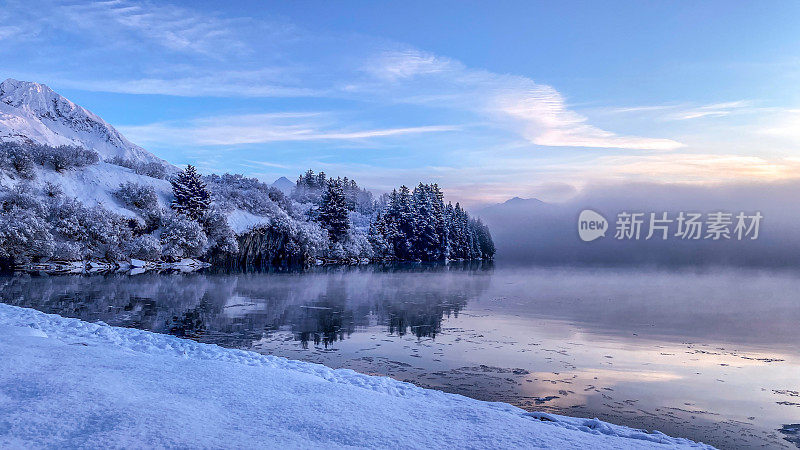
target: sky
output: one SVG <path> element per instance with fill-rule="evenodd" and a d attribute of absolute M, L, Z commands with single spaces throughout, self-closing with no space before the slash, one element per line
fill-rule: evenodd
<path fill-rule="evenodd" d="M 132 141 L 174 164 L 196 164 L 201 171 L 241 173 L 270 182 L 283 175 L 293 180 L 307 169 L 350 177 L 376 192 L 420 182 L 438 182 L 449 198 L 474 207 L 518 196 L 560 202 L 594 183 L 654 182 L 704 184 L 784 181 L 800 173 L 800 2 L 638 2 L 424 1 L 380 2 L 317 1 L 143 2 L 136 1 L 68 2 L 0 0 L 0 77 L 41 82 L 104 118 Z"/>

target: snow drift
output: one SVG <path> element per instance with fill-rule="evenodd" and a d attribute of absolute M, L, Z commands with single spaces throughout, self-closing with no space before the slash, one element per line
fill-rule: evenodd
<path fill-rule="evenodd" d="M 712 448 L 684 439 L 613 425 L 594 419 L 581 419 L 541 413 L 530 413 L 507 404 L 483 402 L 390 379 L 239 350 L 228 349 L 134 329 L 124 329 L 42 313 L 0 303 L 0 447 L 163 447 L 320 448 L 626 448 Z"/>

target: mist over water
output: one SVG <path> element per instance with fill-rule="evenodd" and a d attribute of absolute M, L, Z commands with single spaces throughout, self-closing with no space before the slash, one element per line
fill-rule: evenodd
<path fill-rule="evenodd" d="M 754 184 L 735 184 L 710 186 L 639 183 L 592 185 L 585 188 L 580 195 L 566 202 L 549 204 L 531 200 L 518 199 L 476 211 L 491 229 L 497 248 L 497 259 L 502 260 L 551 264 L 635 266 L 650 265 L 668 266 L 709 265 L 772 267 L 800 267 L 800 181 Z M 658 233 L 654 239 L 646 240 L 650 212 L 659 216 L 665 211 L 672 220 L 682 211 L 706 214 L 718 212 L 754 214 L 759 211 L 763 216 L 758 239 L 683 240 L 675 236 L 676 224 L 672 223 L 668 240 L 661 240 Z M 608 220 L 610 228 L 605 237 L 589 242 L 580 241 L 577 231 L 578 215 L 584 209 L 596 210 Z M 646 214 L 640 240 L 618 240 L 614 238 L 617 215 L 621 212 L 641 212 Z"/>
<path fill-rule="evenodd" d="M 778 430 L 799 421 L 800 312 L 795 293 L 800 291 L 800 274 L 795 270 L 715 268 L 658 269 L 543 267 L 500 262 L 493 264 L 413 265 L 318 269 L 292 273 L 198 273 L 183 275 L 12 277 L 1 278 L 0 296 L 4 302 L 83 319 L 174 334 L 196 340 L 377 374 L 486 400 L 508 402 L 527 409 L 598 418 L 625 425 L 653 429 L 729 448 L 792 446 Z"/>

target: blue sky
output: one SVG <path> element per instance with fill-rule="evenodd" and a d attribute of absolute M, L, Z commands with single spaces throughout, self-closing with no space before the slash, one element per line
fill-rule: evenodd
<path fill-rule="evenodd" d="M 284 175 L 292 179 L 308 168 L 352 177 L 377 191 L 425 180 L 441 183 L 451 199 L 474 205 L 520 196 L 560 200 L 589 184 L 637 181 L 704 183 L 771 181 L 797 177 L 800 161 L 800 2 L 335 2 L 313 1 L 277 2 L 36 2 L 11 0 L 0 12 L 0 76 L 41 82 L 100 115 L 135 142 L 175 164 L 193 163 L 205 172 L 237 172 L 269 181 Z"/>

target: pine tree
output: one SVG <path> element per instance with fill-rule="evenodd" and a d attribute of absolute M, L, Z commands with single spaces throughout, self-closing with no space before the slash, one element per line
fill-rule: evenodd
<path fill-rule="evenodd" d="M 440 242 L 435 215 L 434 197 L 430 186 L 421 183 L 414 189 L 412 198 L 413 206 L 414 234 L 412 240 L 414 258 L 426 261 L 431 261 L 438 260 L 441 252 L 439 248 Z"/>
<path fill-rule="evenodd" d="M 373 250 L 374 256 L 379 259 L 385 259 L 393 257 L 393 250 L 388 239 L 388 225 L 384 217 L 379 212 L 375 220 L 370 225 L 368 238 Z"/>
<path fill-rule="evenodd" d="M 350 225 L 349 212 L 347 206 L 347 201 L 343 190 L 341 181 L 332 179 L 327 182 L 327 187 L 323 195 L 319 215 L 319 220 L 322 227 L 328 230 L 329 236 L 332 243 L 337 243 L 342 242 L 347 235 Z"/>
<path fill-rule="evenodd" d="M 479 218 L 471 222 L 471 224 L 475 230 L 477 235 L 477 240 L 480 253 L 480 258 L 485 259 L 492 259 L 496 250 L 489 229 Z"/>
<path fill-rule="evenodd" d="M 444 224 L 446 239 L 446 258 L 451 259 L 456 258 L 456 236 L 454 224 L 455 222 L 455 211 L 452 203 L 449 201 L 444 210 Z"/>
<path fill-rule="evenodd" d="M 414 255 L 413 250 L 413 242 L 416 234 L 415 229 L 413 204 L 411 194 L 409 190 L 406 186 L 401 186 L 399 191 L 393 191 L 390 200 L 390 204 L 387 210 L 387 220 L 391 224 L 390 231 L 390 242 L 394 250 L 395 257 L 401 260 L 408 260 L 413 259 Z"/>
<path fill-rule="evenodd" d="M 443 194 L 437 183 L 430 186 L 430 192 L 432 196 L 433 208 L 433 215 L 434 227 L 439 238 L 437 254 L 437 259 L 445 259 L 449 258 L 449 254 L 448 250 L 449 246 L 448 239 L 448 233 L 445 214 L 445 206 L 443 200 Z"/>
<path fill-rule="evenodd" d="M 194 220 L 197 220 L 204 215 L 209 208 L 211 201 L 210 195 L 196 170 L 192 165 L 188 165 L 184 171 L 181 171 L 175 179 L 171 181 L 173 192 L 175 199 L 172 203 L 172 208 L 178 212 Z"/>
<path fill-rule="evenodd" d="M 459 203 L 444 205 L 442 192 L 437 184 L 420 184 L 411 192 L 405 186 L 381 197 L 379 204 L 385 204 L 383 215 L 379 212 L 370 226 L 369 239 L 374 253 L 379 256 L 386 249 L 388 256 L 401 260 L 439 261 L 449 259 L 469 260 L 474 259 L 491 259 L 496 251 L 488 228 L 478 219 L 472 219 Z"/>

